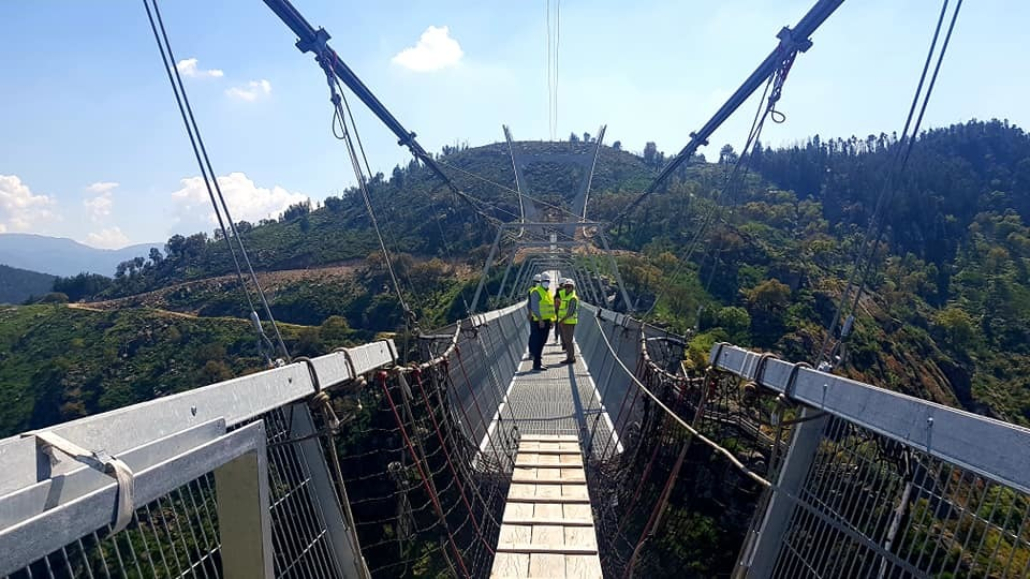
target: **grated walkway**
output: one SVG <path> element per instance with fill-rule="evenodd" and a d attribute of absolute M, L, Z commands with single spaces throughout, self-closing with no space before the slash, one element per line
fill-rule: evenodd
<path fill-rule="evenodd" d="M 525 434 L 521 438 L 493 565 L 491 578 L 509 578 L 596 579 L 602 576 L 598 552 L 598 545 L 583 464 L 582 451 L 575 435 L 541 435 Z"/>
<path fill-rule="evenodd" d="M 611 420 L 600 401 L 601 395 L 585 364 L 582 356 L 578 355 L 576 364 L 560 364 L 566 357 L 560 346 L 551 341 L 544 347 L 543 364 L 549 368 L 542 372 L 532 371 L 532 361 L 525 356 L 509 388 L 505 402 L 499 411 L 505 421 L 513 418 L 524 439 L 528 435 L 571 435 L 583 441 L 589 449 L 591 433 L 599 442 L 598 446 L 603 446 L 611 432 Z"/>

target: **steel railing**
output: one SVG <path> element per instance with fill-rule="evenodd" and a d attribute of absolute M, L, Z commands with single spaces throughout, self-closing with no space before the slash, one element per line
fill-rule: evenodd
<path fill-rule="evenodd" d="M 1030 430 L 723 344 L 712 348 L 712 365 L 749 381 L 795 407 L 789 412 L 805 421 L 795 423 L 789 435 L 790 446 L 755 519 L 741 557 L 738 573 L 756 577 L 1028 577 L 1030 566 Z"/>
<path fill-rule="evenodd" d="M 0 441 L 0 577 L 323 577 L 360 576 L 360 557 L 352 531 L 345 526 L 342 509 L 307 402 L 318 391 L 348 383 L 368 372 L 394 363 L 396 355 L 392 342 L 382 341 L 47 428 L 44 435 L 32 432 Z M 78 460 L 66 454 L 67 448 L 86 449 Z"/>
<path fill-rule="evenodd" d="M 642 428 L 661 428 L 642 397 L 632 398 L 641 378 L 695 410 L 706 431 L 753 439 L 734 452 L 769 482 L 742 545 L 736 575 L 760 577 L 1028 577 L 1030 568 L 1030 430 L 817 371 L 726 344 L 712 348 L 713 367 L 752 386 L 726 390 L 689 381 L 678 364 L 684 345 L 682 339 L 626 316 L 584 305 L 576 338 L 599 395 L 586 446 L 592 461 L 620 460 L 621 445 L 591 449 L 593 437 L 632 442 Z M 310 409 L 313 398 L 395 363 L 397 356 L 391 341 L 370 344 L 94 416 L 0 441 L 0 577 L 365 577 L 366 570 L 341 478 L 362 478 L 363 472 L 336 477 L 323 440 L 327 419 Z M 451 407 L 445 411 L 479 457 L 455 466 L 471 481 L 502 474 L 517 434 L 504 412 L 507 391 L 524 352 L 528 325 L 521 304 L 473 317 L 421 339 L 422 351 Z M 483 482 L 476 513 L 490 520 L 504 482 Z M 467 520 L 466 514 L 448 511 L 453 523 Z M 478 568 L 489 568 L 479 553 L 471 562 Z M 758 415 L 775 407 L 771 423 Z M 631 564 L 629 543 L 620 564 Z M 403 397 L 403 382 L 389 387 Z M 612 424 L 600 424 L 606 409 Z M 608 528 L 625 528 L 614 518 Z M 483 532 L 496 534 L 493 522 Z"/>

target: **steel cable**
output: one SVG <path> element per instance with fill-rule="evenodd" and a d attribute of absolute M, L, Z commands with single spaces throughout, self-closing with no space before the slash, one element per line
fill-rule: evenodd
<path fill-rule="evenodd" d="M 257 277 L 242 239 L 234 222 L 212 166 L 183 83 L 175 62 L 174 53 L 163 22 L 157 0 L 143 0 L 153 34 L 160 51 L 164 68 L 170 82 L 203 179 L 215 212 L 220 229 L 230 251 L 238 279 L 244 292 L 253 318 L 258 320 L 249 292 L 246 287 L 238 258 L 225 226 L 226 220 L 238 246 L 247 270 L 267 316 L 273 328 L 278 346 L 287 361 L 291 355 L 286 347 L 263 290 Z M 270 341 L 261 329 L 260 323 L 255 323 L 255 328 L 259 334 L 259 338 L 271 345 Z M 226 214 L 223 222 L 221 211 Z M 150 2 L 153 6 L 152 14 Z"/>

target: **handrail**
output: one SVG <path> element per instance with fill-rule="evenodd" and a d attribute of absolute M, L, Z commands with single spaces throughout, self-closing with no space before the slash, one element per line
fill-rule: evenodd
<path fill-rule="evenodd" d="M 306 362 L 298 362 L 276 368 L 67 422 L 51 426 L 48 430 L 85 448 L 102 449 L 112 456 L 215 419 L 223 419 L 230 428 L 271 410 L 305 398 L 317 392 Z M 397 351 L 390 340 L 374 342 L 312 359 L 311 363 L 323 388 L 329 389 L 378 368 L 394 364 Z M 0 440 L 0 496 L 40 481 L 37 465 L 39 451 L 33 438 L 20 435 Z M 50 475 L 66 474 L 67 463 L 58 463 Z"/>
<path fill-rule="evenodd" d="M 1030 493 L 1030 440 L 1030 429 L 812 369 L 773 358 L 766 357 L 760 377 L 758 372 L 763 354 L 721 342 L 712 348 L 710 362 L 715 367 L 749 380 L 761 379 L 760 386 L 789 395 L 794 401 L 831 414 L 910 447 L 1026 493 Z"/>
<path fill-rule="evenodd" d="M 451 355 L 457 347 L 462 330 L 479 328 L 516 310 L 525 307 L 525 300 L 518 303 L 501 309 L 494 310 L 481 314 L 473 314 L 469 317 L 455 323 L 455 330 L 453 336 L 450 337 L 450 342 L 444 352 L 417 366 L 418 369 L 423 370 L 427 369 L 440 363 Z M 437 336 L 423 334 L 420 337 L 424 339 L 431 339 Z M 463 327 L 463 322 L 469 322 L 469 326 Z"/>

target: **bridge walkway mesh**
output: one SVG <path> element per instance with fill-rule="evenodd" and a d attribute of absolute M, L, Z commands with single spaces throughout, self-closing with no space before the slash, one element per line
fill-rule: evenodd
<path fill-rule="evenodd" d="M 505 404 L 510 405 L 510 413 L 523 437 L 527 435 L 571 435 L 588 439 L 592 433 L 600 440 L 607 440 L 611 434 L 611 420 L 601 401 L 601 396 L 582 355 L 577 355 L 575 364 L 563 364 L 566 355 L 558 344 L 549 343 L 544 347 L 543 361 L 548 370 L 537 372 L 532 370 L 532 361 L 525 355 L 510 385 Z M 498 415 L 508 416 L 509 410 L 503 407 L 498 410 Z"/>

